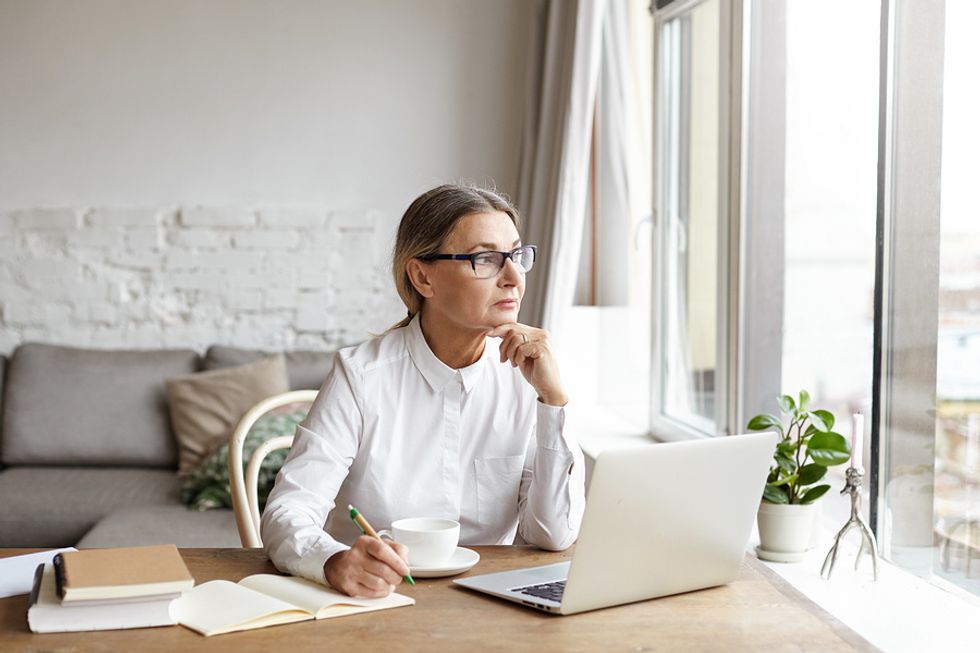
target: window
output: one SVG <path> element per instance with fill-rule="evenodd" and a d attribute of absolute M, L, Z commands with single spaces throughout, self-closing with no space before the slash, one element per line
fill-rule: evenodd
<path fill-rule="evenodd" d="M 872 390 L 878 137 L 880 3 L 876 1 L 824 0 L 757 0 L 746 5 L 746 101 L 743 149 L 744 277 L 741 374 L 742 417 L 776 410 L 775 395 L 807 389 L 815 405 L 832 411 L 838 419 L 836 430 L 849 438 L 855 411 L 870 415 Z M 833 492 L 819 503 L 825 518 L 842 524 L 849 510 L 849 500 Z M 843 467 L 831 468 L 833 486 L 843 486 Z M 828 33 L 834 33 L 834 48 L 824 47 Z"/>
<path fill-rule="evenodd" d="M 727 374 L 729 370 L 728 295 L 733 278 L 728 268 L 730 167 L 728 163 L 732 98 L 727 92 L 733 61 L 730 48 L 732 29 L 731 5 L 717 0 L 673 3 L 656 15 L 656 218 L 654 259 L 653 360 L 651 428 L 660 437 L 711 435 L 730 430 Z"/>
<path fill-rule="evenodd" d="M 980 594 L 980 220 L 975 201 L 976 156 L 980 148 L 980 91 L 974 79 L 980 44 L 973 33 L 980 22 L 980 6 L 972 2 L 921 3 L 890 0 L 747 0 L 732 3 L 678 0 L 656 3 L 656 233 L 653 274 L 651 431 L 661 438 L 740 432 L 748 415 L 774 408 L 775 394 L 807 389 L 816 403 L 836 413 L 841 434 L 851 436 L 850 412 L 866 412 L 873 438 L 865 438 L 867 509 L 885 558 L 932 579 Z M 822 508 L 842 523 L 848 506 L 828 499 Z"/>
<path fill-rule="evenodd" d="M 980 57 L 980 47 L 973 32 L 980 16 L 976 3 L 945 2 L 945 13 L 911 3 L 896 3 L 889 18 L 890 47 L 886 61 L 891 73 L 884 98 L 887 109 L 883 126 L 885 152 L 882 240 L 881 334 L 879 448 L 879 536 L 884 554 L 912 571 L 980 594 L 980 358 L 980 221 L 975 202 L 976 153 L 980 147 L 980 96 L 975 83 L 975 63 Z"/>

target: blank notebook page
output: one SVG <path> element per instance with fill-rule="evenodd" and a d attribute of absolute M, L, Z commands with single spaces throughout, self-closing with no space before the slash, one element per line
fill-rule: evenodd
<path fill-rule="evenodd" d="M 335 606 L 335 608 L 325 612 L 332 616 L 411 604 L 412 600 L 397 594 L 392 594 L 387 597 L 376 599 L 351 597 L 326 586 L 317 584 L 306 579 L 268 574 L 251 575 L 238 583 L 265 594 L 274 596 L 316 615 L 328 607 Z M 322 613 L 321 618 L 327 615 Z"/>
<path fill-rule="evenodd" d="M 310 619 L 311 615 L 285 602 L 224 580 L 206 582 L 185 593 L 172 604 L 172 614 L 179 623 L 205 635 L 212 635 L 239 630 L 250 629 Z"/>

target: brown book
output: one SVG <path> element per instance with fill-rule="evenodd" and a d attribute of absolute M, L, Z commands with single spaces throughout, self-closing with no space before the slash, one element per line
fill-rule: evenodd
<path fill-rule="evenodd" d="M 194 581 L 175 545 L 164 545 L 82 550 L 61 553 L 56 557 L 55 566 L 58 577 L 58 591 L 63 603 L 113 599 L 131 599 L 137 597 L 148 597 L 178 593 L 194 588 Z"/>

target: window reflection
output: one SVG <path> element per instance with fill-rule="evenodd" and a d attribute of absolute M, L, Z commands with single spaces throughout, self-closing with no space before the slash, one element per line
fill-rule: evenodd
<path fill-rule="evenodd" d="M 708 434 L 715 430 L 715 375 L 717 366 L 719 185 L 720 69 L 719 49 L 720 9 L 718 0 L 709 0 L 698 4 L 689 12 L 666 23 L 662 32 L 661 56 L 664 85 L 661 166 L 662 213 L 665 217 L 661 248 L 663 278 L 660 310 L 663 363 L 661 370 L 660 403 L 663 413 Z"/>

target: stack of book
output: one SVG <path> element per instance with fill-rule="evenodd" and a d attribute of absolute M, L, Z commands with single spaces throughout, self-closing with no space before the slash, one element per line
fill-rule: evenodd
<path fill-rule="evenodd" d="M 83 550 L 64 552 L 54 556 L 53 563 L 39 565 L 36 572 L 28 610 L 28 626 L 35 633 L 121 629 L 173 625 L 177 623 L 170 606 L 183 592 L 193 588 L 194 582 L 175 545 Z"/>
<path fill-rule="evenodd" d="M 236 582 L 216 580 L 196 585 L 175 546 L 159 546 L 84 550 L 59 553 L 53 561 L 37 566 L 27 615 L 30 631 L 37 633 L 71 632 L 182 625 L 205 636 L 209 636 L 301 621 L 325 619 L 415 604 L 414 598 L 395 593 L 379 599 L 354 598 L 308 580 L 271 574 L 255 574 Z"/>

